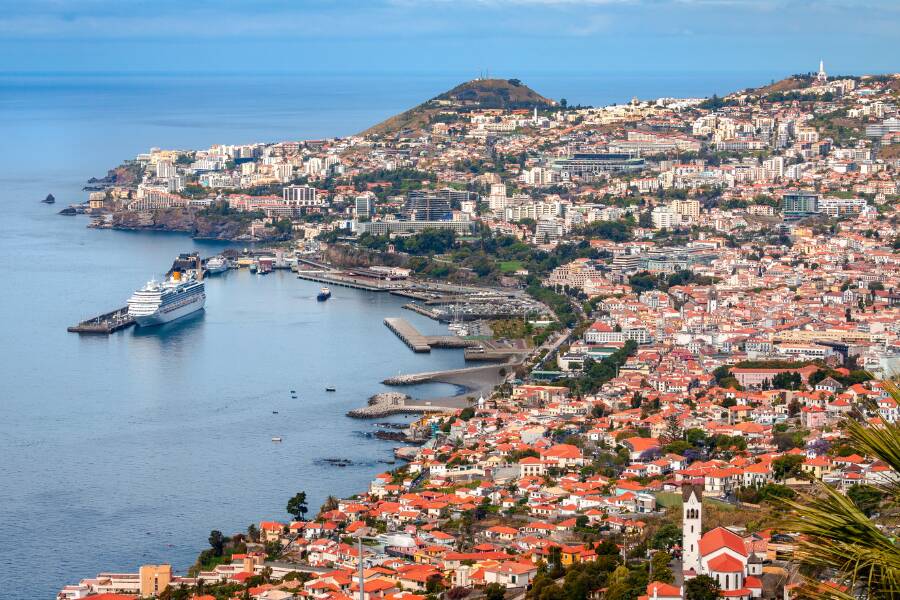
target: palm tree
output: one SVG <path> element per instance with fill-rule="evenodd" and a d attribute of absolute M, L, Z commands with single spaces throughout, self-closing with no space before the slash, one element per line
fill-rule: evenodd
<path fill-rule="evenodd" d="M 875 600 L 900 598 L 900 547 L 857 507 L 850 498 L 823 483 L 817 483 L 817 496 L 795 501 L 785 501 L 794 511 L 785 524 L 789 530 L 798 532 L 801 536 L 796 557 L 803 565 L 819 573 L 832 574 L 836 580 L 847 587 L 846 591 L 822 585 L 820 580 L 808 579 L 801 588 L 801 596 L 842 600 Z M 900 498 L 900 423 L 889 423 L 881 418 L 879 423 L 870 425 L 851 420 L 845 425 L 851 444 L 857 452 L 882 461 L 894 471 L 880 486 L 888 497 Z M 900 403 L 900 390 L 895 382 L 883 380 L 882 386 Z"/>

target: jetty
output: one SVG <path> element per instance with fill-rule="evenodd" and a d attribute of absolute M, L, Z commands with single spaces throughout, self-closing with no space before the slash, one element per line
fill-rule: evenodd
<path fill-rule="evenodd" d="M 328 272 L 324 273 L 320 271 L 298 269 L 297 276 L 300 279 L 331 285 L 376 292 L 390 291 L 396 288 L 392 285 L 384 284 L 370 280 L 361 280 L 339 275 L 333 272 Z"/>
<path fill-rule="evenodd" d="M 474 376 L 482 376 L 488 374 L 492 375 L 505 366 L 516 366 L 512 363 L 505 365 L 496 365 L 469 367 L 439 371 L 425 372 L 399 375 L 387 378 L 381 382 L 385 385 L 398 386 L 418 384 L 428 382 L 436 382 L 455 383 L 459 380 Z"/>
<path fill-rule="evenodd" d="M 435 405 L 428 401 L 419 401 L 422 403 L 416 403 L 408 395 L 394 392 L 388 392 L 375 395 L 370 398 L 366 407 L 351 410 L 347 413 L 347 417 L 364 419 L 377 418 L 398 414 L 413 413 L 425 413 L 448 412 L 449 408 Z"/>
<path fill-rule="evenodd" d="M 86 320 L 67 328 L 68 332 L 83 334 L 110 334 L 120 330 L 125 329 L 135 324 L 135 320 L 128 314 L 127 306 L 115 310 Z"/>
<path fill-rule="evenodd" d="M 413 302 L 414 303 L 408 303 L 402 306 L 402 308 L 415 312 L 436 321 L 439 320 L 440 315 L 434 311 L 431 310 L 417 303 Z"/>
<path fill-rule="evenodd" d="M 411 324 L 403 318 L 389 318 L 384 319 L 384 324 L 415 352 L 422 353 L 430 352 L 432 348 L 468 348 L 480 344 L 474 340 L 469 340 L 456 336 L 427 336 L 422 334 Z"/>

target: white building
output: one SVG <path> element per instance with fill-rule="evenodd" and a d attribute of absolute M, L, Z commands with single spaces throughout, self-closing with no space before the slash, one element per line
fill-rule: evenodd
<path fill-rule="evenodd" d="M 655 206 L 651 213 L 652 221 L 654 229 L 672 229 L 675 225 L 680 223 L 680 220 L 676 214 L 667 206 Z"/>
<path fill-rule="evenodd" d="M 324 201 L 320 200 L 317 196 L 317 190 L 313 187 L 305 185 L 292 185 L 283 188 L 283 198 L 285 203 L 294 207 L 307 207 L 320 206 L 324 205 Z"/>

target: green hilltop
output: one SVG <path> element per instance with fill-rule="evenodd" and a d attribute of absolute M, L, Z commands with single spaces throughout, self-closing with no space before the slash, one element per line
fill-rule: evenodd
<path fill-rule="evenodd" d="M 454 110 L 477 109 L 523 109 L 542 108 L 557 105 L 555 101 L 542 96 L 516 79 L 476 79 L 461 84 L 411 109 L 390 118 L 364 131 L 361 135 L 394 135 L 406 132 L 413 133 L 421 130 L 432 122 L 440 113 Z"/>

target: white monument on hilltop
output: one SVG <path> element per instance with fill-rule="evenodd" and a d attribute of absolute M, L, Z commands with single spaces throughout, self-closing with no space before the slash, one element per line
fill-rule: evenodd
<path fill-rule="evenodd" d="M 824 66 L 824 61 L 820 60 L 819 70 L 816 78 L 818 82 L 823 83 L 827 82 L 827 75 Z"/>

